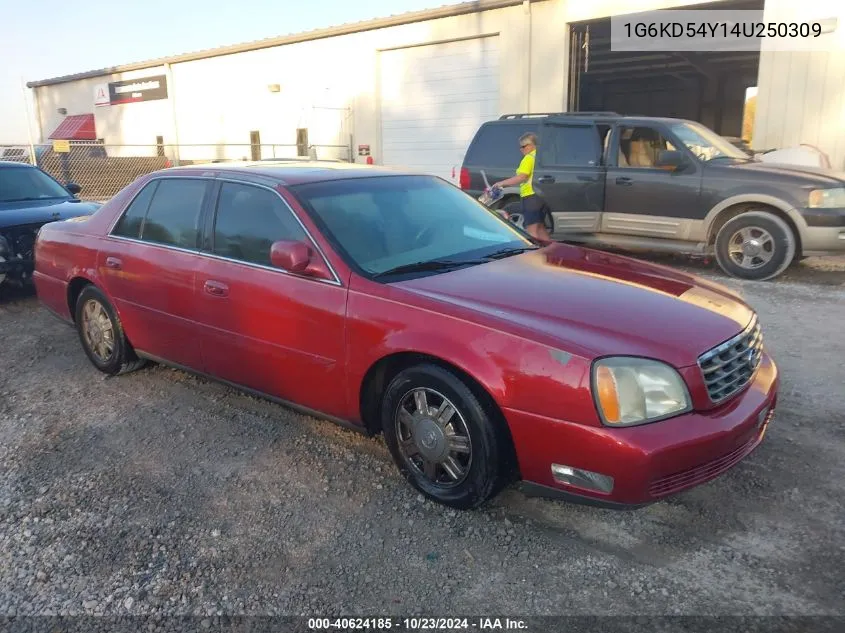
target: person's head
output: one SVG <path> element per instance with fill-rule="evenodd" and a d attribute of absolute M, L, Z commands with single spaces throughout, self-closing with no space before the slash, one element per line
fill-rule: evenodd
<path fill-rule="evenodd" d="M 526 133 L 519 138 L 519 143 L 522 154 L 526 154 L 536 149 L 537 143 L 537 138 L 535 134 L 531 133 Z"/>

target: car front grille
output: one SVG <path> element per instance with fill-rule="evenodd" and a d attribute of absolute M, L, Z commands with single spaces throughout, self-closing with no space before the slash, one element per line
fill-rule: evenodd
<path fill-rule="evenodd" d="M 717 404 L 723 402 L 738 392 L 750 382 L 759 366 L 762 356 L 763 338 L 757 315 L 741 333 L 706 352 L 699 357 L 698 363 L 711 401 Z"/>

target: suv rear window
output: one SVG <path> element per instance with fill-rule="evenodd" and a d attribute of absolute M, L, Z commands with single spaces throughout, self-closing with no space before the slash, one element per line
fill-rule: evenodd
<path fill-rule="evenodd" d="M 495 123 L 483 125 L 479 130 L 467 153 L 464 163 L 467 167 L 474 166 L 509 169 L 514 169 L 519 163 L 522 158 L 518 142 L 520 136 L 528 132 L 538 133 L 539 123 L 533 120 L 533 122 L 507 123 L 503 124 Z"/>

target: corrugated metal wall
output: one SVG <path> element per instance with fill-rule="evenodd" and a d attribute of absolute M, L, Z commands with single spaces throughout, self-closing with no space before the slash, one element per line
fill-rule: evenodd
<path fill-rule="evenodd" d="M 815 19 L 838 18 L 837 30 L 825 36 L 831 44 L 828 51 L 770 51 L 763 47 L 759 72 L 757 108 L 753 140 L 754 148 L 788 147 L 803 143 L 814 145 L 827 154 L 834 168 L 845 171 L 845 2 L 828 2 L 820 1 L 799 3 L 794 0 L 767 0 L 764 19 L 768 22 L 807 21 Z"/>

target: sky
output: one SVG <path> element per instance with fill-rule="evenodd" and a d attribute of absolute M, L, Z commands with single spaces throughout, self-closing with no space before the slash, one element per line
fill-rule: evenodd
<path fill-rule="evenodd" d="M 25 91 L 21 83 L 155 58 L 222 46 L 451 4 L 459 4 L 461 0 L 314 0 L 296 3 L 291 0 L 121 0 L 115 3 L 104 0 L 0 0 L 0 60 L 0 144 L 28 144 Z M 30 100 L 31 129 L 36 129 Z"/>

